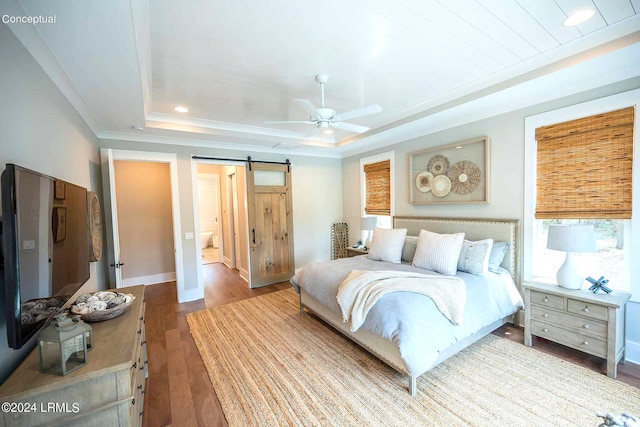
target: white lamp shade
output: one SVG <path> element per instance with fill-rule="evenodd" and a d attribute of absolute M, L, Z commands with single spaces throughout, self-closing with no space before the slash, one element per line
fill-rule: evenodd
<path fill-rule="evenodd" d="M 576 224 L 574 225 L 550 225 L 548 230 L 547 247 L 549 249 L 567 252 L 597 252 L 595 237 L 595 233 L 593 225 L 589 224 Z"/>
<path fill-rule="evenodd" d="M 364 216 L 366 217 L 361 217 L 361 230 L 364 231 L 369 231 L 374 230 L 377 225 L 378 221 L 378 217 L 376 216 Z"/>

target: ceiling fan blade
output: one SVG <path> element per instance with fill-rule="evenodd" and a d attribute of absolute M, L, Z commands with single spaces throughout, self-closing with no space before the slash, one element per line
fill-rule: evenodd
<path fill-rule="evenodd" d="M 317 122 L 309 121 L 266 121 L 263 123 L 268 124 L 314 124 Z"/>
<path fill-rule="evenodd" d="M 338 114 L 331 119 L 338 121 L 342 121 L 364 116 L 381 112 L 382 108 L 376 104 L 370 105 L 346 112 Z"/>
<path fill-rule="evenodd" d="M 295 99 L 293 101 L 295 102 L 299 105 L 312 117 L 317 117 L 318 115 L 317 109 L 312 102 L 306 99 Z"/>
<path fill-rule="evenodd" d="M 360 133 L 366 132 L 369 128 L 369 127 L 357 125 L 349 123 L 341 122 L 333 122 L 329 124 L 332 127 L 353 132 Z"/>

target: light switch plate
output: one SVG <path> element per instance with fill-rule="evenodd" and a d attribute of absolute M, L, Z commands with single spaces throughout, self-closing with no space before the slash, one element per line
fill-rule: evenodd
<path fill-rule="evenodd" d="M 194 233 L 192 232 L 186 232 L 185 235 L 185 239 L 188 240 L 193 240 L 194 238 Z"/>
<path fill-rule="evenodd" d="M 33 240 L 27 240 L 23 241 L 23 249 L 26 250 L 31 250 L 35 249 L 35 241 Z"/>

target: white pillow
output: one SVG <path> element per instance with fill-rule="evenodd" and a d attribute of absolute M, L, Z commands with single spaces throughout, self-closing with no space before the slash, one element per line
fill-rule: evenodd
<path fill-rule="evenodd" d="M 418 242 L 412 265 L 416 267 L 433 271 L 446 275 L 456 275 L 457 265 L 464 237 L 464 233 L 447 234 L 441 234 L 435 233 L 422 229 L 419 235 Z"/>
<path fill-rule="evenodd" d="M 401 261 L 402 250 L 404 243 L 407 229 L 385 229 L 376 227 L 373 232 L 373 236 L 369 250 L 368 257 L 373 260 L 383 261 L 393 263 L 400 263 Z"/>
<path fill-rule="evenodd" d="M 482 240 L 476 241 L 463 240 L 462 248 L 458 259 L 457 268 L 460 271 L 478 275 L 488 272 L 489 259 L 493 245 L 493 239 L 486 239 Z"/>

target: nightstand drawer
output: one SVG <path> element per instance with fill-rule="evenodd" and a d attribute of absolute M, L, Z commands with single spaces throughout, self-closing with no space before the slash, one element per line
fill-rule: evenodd
<path fill-rule="evenodd" d="M 570 331 L 551 325 L 536 321 L 531 321 L 531 334 L 545 338 L 600 357 L 606 357 L 607 351 L 607 345 L 605 341 Z"/>
<path fill-rule="evenodd" d="M 564 309 L 564 301 L 563 297 L 536 291 L 531 291 L 531 303 L 533 304 L 560 309 Z"/>
<path fill-rule="evenodd" d="M 606 321 L 608 311 L 607 307 L 576 300 L 568 299 L 568 305 L 567 310 L 572 313 L 580 314 L 580 315 Z"/>
<path fill-rule="evenodd" d="M 544 307 L 531 305 L 531 319 L 537 321 L 542 321 L 554 325 L 558 325 L 573 329 L 577 331 L 587 333 L 599 337 L 606 338 L 607 334 L 607 325 L 604 323 L 579 317 L 569 314 L 548 309 Z"/>

